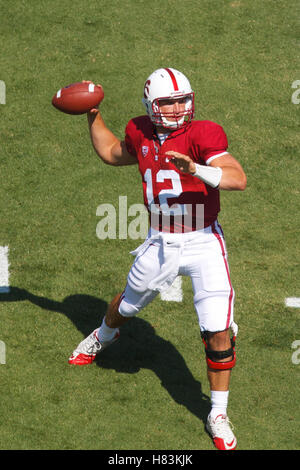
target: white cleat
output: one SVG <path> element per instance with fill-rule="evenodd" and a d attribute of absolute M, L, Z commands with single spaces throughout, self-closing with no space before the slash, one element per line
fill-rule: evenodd
<path fill-rule="evenodd" d="M 118 329 L 116 333 L 112 340 L 108 341 L 100 342 L 98 338 L 96 332 L 97 334 L 98 329 L 96 329 L 86 338 L 81 342 L 73 352 L 68 361 L 69 364 L 84 365 L 91 364 L 94 360 L 97 354 L 104 350 L 107 347 L 118 339 L 120 334 Z"/>
<path fill-rule="evenodd" d="M 217 449 L 222 450 L 235 450 L 237 445 L 237 441 L 232 431 L 233 427 L 229 420 L 227 416 L 220 414 L 213 420 L 209 415 L 206 424 L 206 429 L 211 436 L 215 445 Z"/>

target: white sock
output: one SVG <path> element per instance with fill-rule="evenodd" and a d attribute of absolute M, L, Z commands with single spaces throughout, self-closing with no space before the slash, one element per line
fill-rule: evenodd
<path fill-rule="evenodd" d="M 211 403 L 212 407 L 211 410 L 210 415 L 214 420 L 219 414 L 227 415 L 227 407 L 228 401 L 229 391 L 211 391 Z"/>
<path fill-rule="evenodd" d="M 97 331 L 97 336 L 100 342 L 103 341 L 110 341 L 114 336 L 117 330 L 117 328 L 111 328 L 106 325 L 104 317 L 102 323 L 102 324 Z"/>

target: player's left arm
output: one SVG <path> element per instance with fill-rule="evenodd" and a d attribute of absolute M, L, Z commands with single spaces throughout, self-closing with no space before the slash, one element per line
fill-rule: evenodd
<path fill-rule="evenodd" d="M 205 183 L 222 190 L 238 190 L 242 191 L 245 190 L 247 183 L 247 178 L 243 169 L 239 162 L 229 153 L 224 154 L 221 156 L 211 160 L 210 165 L 200 165 L 194 162 L 189 156 L 173 151 L 169 151 L 165 153 L 172 157 L 171 158 L 172 163 L 181 171 L 188 173 L 203 180 Z"/>
<path fill-rule="evenodd" d="M 246 189 L 247 182 L 247 178 L 245 173 L 241 165 L 231 154 L 227 153 L 227 154 L 217 157 L 210 162 L 209 166 L 216 168 L 221 168 L 222 172 L 221 179 L 219 184 L 218 189 L 225 190 L 238 190 L 242 191 Z"/>

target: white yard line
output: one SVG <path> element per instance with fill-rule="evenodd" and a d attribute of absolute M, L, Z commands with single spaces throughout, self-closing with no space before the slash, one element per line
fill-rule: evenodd
<path fill-rule="evenodd" d="M 300 308 L 300 297 L 290 297 L 285 299 L 285 306 L 288 307 L 296 308 Z"/>
<path fill-rule="evenodd" d="M 0 293 L 7 293 L 10 291 L 9 284 L 9 266 L 8 255 L 9 251 L 8 246 L 0 246 Z"/>

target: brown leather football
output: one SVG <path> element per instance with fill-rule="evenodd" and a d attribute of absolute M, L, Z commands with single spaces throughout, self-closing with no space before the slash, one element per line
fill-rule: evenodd
<path fill-rule="evenodd" d="M 81 114 L 87 113 L 91 109 L 99 105 L 99 103 L 104 99 L 104 93 L 102 87 L 94 85 L 93 83 L 81 82 L 77 82 L 60 89 L 57 93 L 53 96 L 52 101 L 53 106 L 64 113 L 76 115 Z"/>

